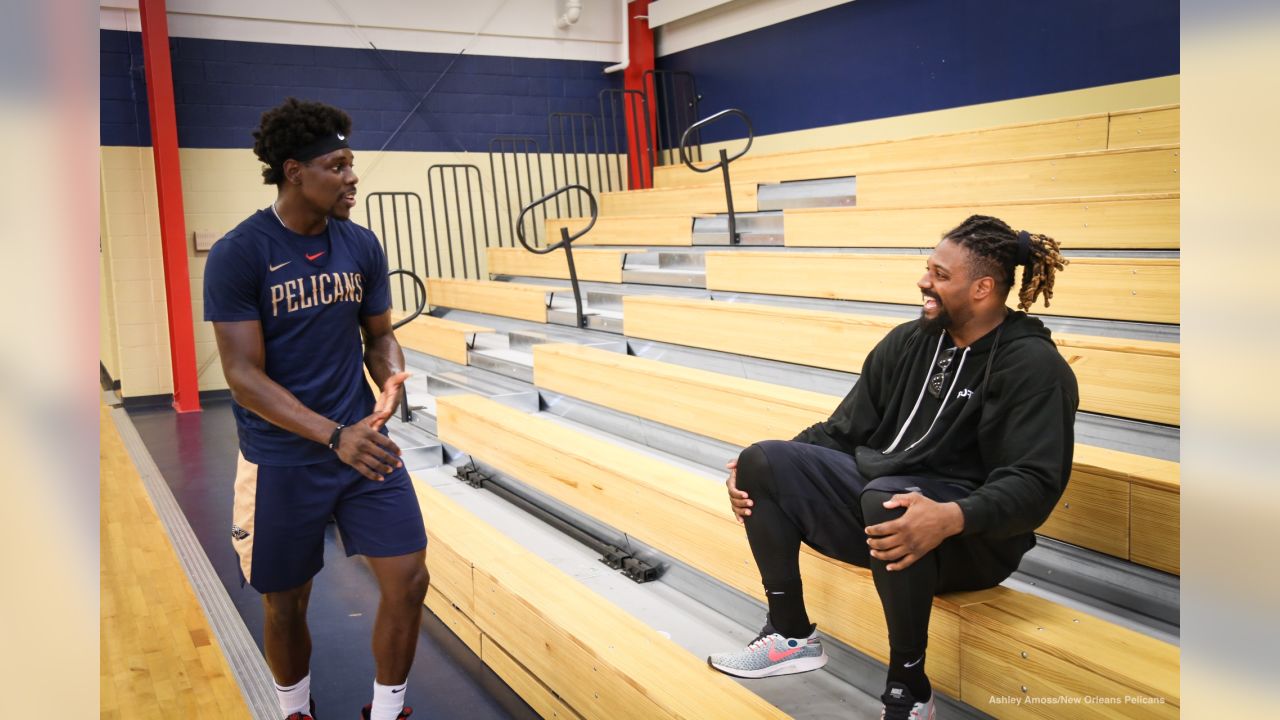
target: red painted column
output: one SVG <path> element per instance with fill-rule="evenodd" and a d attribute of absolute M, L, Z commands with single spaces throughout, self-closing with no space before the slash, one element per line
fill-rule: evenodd
<path fill-rule="evenodd" d="M 644 73 L 655 68 L 655 50 L 654 35 L 647 18 L 650 0 L 630 0 L 623 9 L 628 13 L 629 53 L 630 64 L 624 72 L 624 89 L 647 92 Z M 650 188 L 653 183 L 653 163 L 650 156 L 645 156 L 645 150 L 652 145 L 656 157 L 656 99 L 651 96 L 649 102 L 647 125 L 648 138 L 644 137 L 646 130 L 644 118 L 636 118 L 640 114 L 627 111 L 628 160 L 630 188 Z"/>
<path fill-rule="evenodd" d="M 179 412 L 200 411 L 199 392 L 192 312 L 192 307 L 175 107 L 165 0 L 140 0 L 145 72 L 162 241 L 170 348 L 174 395 L 173 407 Z"/>

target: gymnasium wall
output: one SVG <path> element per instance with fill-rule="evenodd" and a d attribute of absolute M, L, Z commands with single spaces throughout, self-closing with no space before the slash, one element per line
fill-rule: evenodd
<path fill-rule="evenodd" d="M 202 390 L 225 389 L 210 326 L 202 321 L 203 254 L 193 251 L 192 232 L 220 235 L 274 198 L 274 188 L 262 185 L 250 135 L 262 111 L 293 95 L 332 102 L 352 113 L 361 193 L 411 190 L 426 195 L 426 168 L 435 163 L 464 162 L 488 169 L 487 140 L 502 133 L 545 135 L 547 111 L 595 109 L 599 90 L 619 81 L 600 72 L 620 50 L 603 27 L 618 18 L 597 13 L 574 39 L 525 37 L 518 43 L 496 31 L 471 38 L 472 49 L 460 58 L 422 48 L 460 49 L 468 37 L 445 27 L 394 30 L 383 15 L 411 4 L 386 0 L 367 3 L 360 39 L 339 19 L 302 19 L 316 4 L 293 0 L 269 4 L 273 18 L 253 17 L 253 2 L 225 0 L 222 4 L 244 16 L 211 20 L 198 15 L 197 0 L 168 0 L 199 375 Z M 1033 10 L 1005 0 L 859 0 L 830 7 L 830 0 L 761 0 L 726 4 L 720 15 L 782 7 L 784 21 L 729 36 L 684 35 L 714 39 L 659 58 L 659 67 L 696 70 L 705 114 L 733 105 L 752 113 L 759 135 L 753 154 L 832 146 L 1178 102 L 1177 11 L 1170 3 L 1036 3 Z M 127 397 L 167 394 L 171 386 L 164 285 L 137 14 L 103 6 L 101 38 L 102 360 Z M 495 24 L 553 27 L 554 2 L 517 4 L 519 17 L 496 17 Z M 418 114 L 409 111 L 450 61 L 455 63 Z M 495 2 L 477 2 L 467 12 L 477 28 Z M 991 43 L 991 35 L 1024 38 L 1020 43 Z M 706 18 L 696 15 L 680 22 L 694 28 Z M 358 46 L 372 36 L 382 52 Z M 352 215 L 364 222 L 362 201 Z"/>
<path fill-rule="evenodd" d="M 220 18 L 201 14 L 208 4 L 169 0 L 170 31 L 200 389 L 226 389 L 210 326 L 202 321 L 203 256 L 189 239 L 197 232 L 219 236 L 274 198 L 274 188 L 261 184 L 260 165 L 249 148 L 261 113 L 290 95 L 337 104 L 351 114 L 361 193 L 411 190 L 426 196 L 426 169 L 436 163 L 472 163 L 488 170 L 488 139 L 503 134 L 533 135 L 547 147 L 547 113 L 597 111 L 599 90 L 621 83 L 601 71 L 620 54 L 618 8 L 610 4 L 586 8 L 580 21 L 569 30 L 555 29 L 556 0 L 505 4 L 482 0 L 461 8 L 434 0 L 425 3 L 369 2 L 359 8 L 358 32 L 342 17 L 324 17 L 325 8 L 296 0 L 268 4 L 228 0 L 219 4 Z M 101 262 L 100 343 L 102 361 L 128 398 L 172 392 L 165 297 L 141 41 L 135 3 L 113 0 L 101 13 Z M 365 222 L 362 201 L 353 213 L 357 222 Z M 435 88 L 416 112 L 414 107 L 433 84 Z M 272 42 L 234 40 L 243 37 Z"/>
<path fill-rule="evenodd" d="M 658 68 L 695 72 L 704 116 L 731 106 L 748 112 L 758 135 L 780 134 L 1172 76 L 1179 74 L 1179 9 L 1177 3 L 1162 0 L 1039 2 L 1012 0 L 856 0 L 659 57 Z M 704 141 L 718 141 L 742 136 L 741 128 L 727 121 L 704 132 Z M 730 4 L 718 9 L 721 24 L 746 13 L 753 3 Z M 691 36 L 702 15 L 694 15 L 672 29 Z M 812 4 L 789 0 L 792 15 Z"/>

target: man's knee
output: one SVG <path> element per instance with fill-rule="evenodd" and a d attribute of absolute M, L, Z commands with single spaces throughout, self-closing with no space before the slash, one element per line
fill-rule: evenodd
<path fill-rule="evenodd" d="M 425 563 L 418 566 L 417 570 L 412 576 L 409 581 L 409 587 L 408 591 L 411 597 L 415 599 L 416 603 L 421 604 L 425 599 L 428 590 L 430 579 L 429 572 L 426 567 Z"/>
<path fill-rule="evenodd" d="M 288 623 L 304 619 L 306 614 L 311 586 L 309 582 L 302 586 L 288 590 L 266 593 L 262 595 L 265 614 L 270 621 L 278 623 Z"/>
<path fill-rule="evenodd" d="M 884 503 L 891 499 L 896 493 L 875 489 L 871 485 L 861 493 L 860 501 L 864 522 L 867 527 L 897 519 L 905 513 L 905 508 L 896 508 L 888 509 L 884 507 Z"/>
<path fill-rule="evenodd" d="M 736 485 L 738 489 L 747 492 L 751 496 L 761 496 L 772 495 L 775 489 L 772 472 L 767 455 L 758 442 L 743 450 L 738 457 L 738 465 L 736 471 Z"/>
<path fill-rule="evenodd" d="M 386 583 L 382 589 L 382 593 L 385 600 L 398 604 L 413 606 L 422 604 L 427 593 L 430 577 L 424 561 L 404 565 L 394 579 Z"/>

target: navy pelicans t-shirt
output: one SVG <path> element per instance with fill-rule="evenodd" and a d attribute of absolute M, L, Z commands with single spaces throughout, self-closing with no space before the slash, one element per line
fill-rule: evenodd
<path fill-rule="evenodd" d="M 264 342 L 266 375 L 295 395 L 303 405 L 336 423 L 351 424 L 371 414 L 375 400 L 364 374 L 360 317 L 383 314 L 390 306 L 387 259 L 373 232 L 350 221 L 330 219 L 325 233 L 315 236 L 297 235 L 283 226 L 269 207 L 255 213 L 212 246 L 207 259 L 204 283 L 204 319 L 211 322 L 261 321 Z M 233 404 L 241 450 L 247 460 L 259 465 L 296 466 L 332 460 L 332 450 L 274 425 L 237 404 Z"/>

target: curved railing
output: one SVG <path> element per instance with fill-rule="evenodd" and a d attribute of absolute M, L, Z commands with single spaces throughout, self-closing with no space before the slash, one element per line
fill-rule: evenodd
<path fill-rule="evenodd" d="M 400 320 L 392 324 L 393 330 L 402 327 L 415 319 L 423 313 L 427 304 L 427 289 L 423 280 L 415 273 L 409 270 L 401 269 L 394 269 L 387 274 L 389 278 L 396 275 L 407 276 L 414 284 L 417 306 L 413 312 Z M 413 418 L 407 395 L 407 388 L 402 394 L 401 410 L 400 415 L 403 422 L 410 422 Z"/>
<path fill-rule="evenodd" d="M 736 229 L 736 221 L 730 181 L 729 167 L 730 163 L 744 156 L 750 149 L 754 139 L 753 127 L 749 118 L 744 112 L 738 109 L 730 108 L 716 113 L 693 124 L 682 134 L 679 152 L 681 161 L 694 172 L 705 173 L 721 169 L 724 183 L 729 226 L 730 244 L 739 244 L 739 239 Z M 719 150 L 719 158 L 717 162 L 706 167 L 697 167 L 690 158 L 688 150 L 690 135 L 700 134 L 701 129 L 728 116 L 737 116 L 744 122 L 747 132 L 747 142 L 745 147 L 730 158 L 726 149 Z"/>
<path fill-rule="evenodd" d="M 517 239 L 526 250 L 536 254 L 548 254 L 558 249 L 564 248 L 575 302 L 577 327 L 586 328 L 586 320 L 583 308 L 580 288 L 572 252 L 572 242 L 583 236 L 593 228 L 598 218 L 599 213 L 596 198 L 589 188 L 579 184 L 570 184 L 562 187 L 523 207 L 517 219 L 516 226 Z M 561 239 L 557 242 L 541 248 L 530 245 L 526 238 L 524 223 L 526 215 L 537 207 L 557 198 L 561 195 L 575 190 L 586 194 L 590 212 L 590 222 L 582 229 L 571 235 L 567 227 L 561 226 Z"/>
<path fill-rule="evenodd" d="M 414 285 L 417 305 L 416 309 L 410 314 L 398 321 L 393 323 L 393 329 L 397 329 L 407 324 L 418 317 L 425 309 L 427 301 L 427 290 L 424 281 L 415 273 L 409 270 L 401 269 L 396 269 L 389 272 L 387 276 L 403 275 L 408 277 Z"/>

